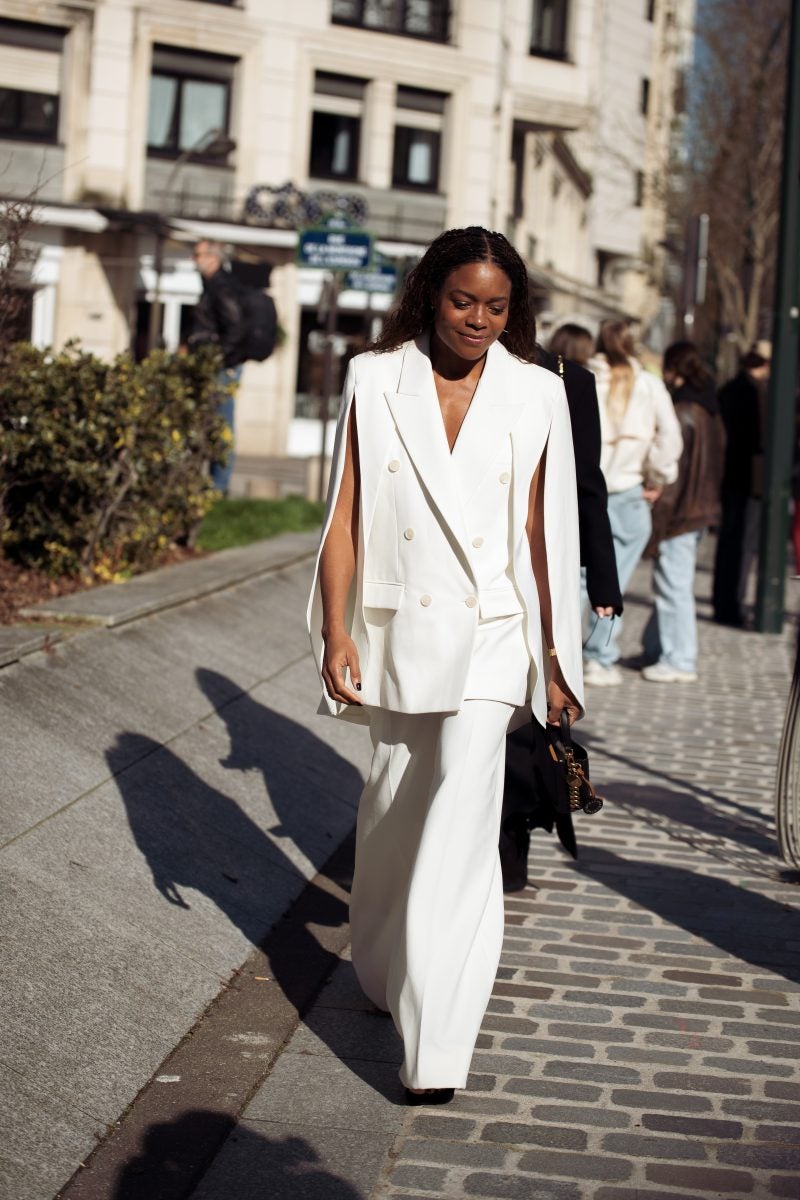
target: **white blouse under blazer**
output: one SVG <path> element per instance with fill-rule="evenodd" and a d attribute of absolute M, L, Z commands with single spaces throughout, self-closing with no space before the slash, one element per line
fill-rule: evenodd
<path fill-rule="evenodd" d="M 515 358 L 497 341 L 488 349 L 485 369 L 450 456 L 425 336 L 390 353 L 361 353 L 349 363 L 338 423 L 320 554 L 329 528 L 343 474 L 348 418 L 354 402 L 360 469 L 358 564 L 347 607 L 346 623 L 360 656 L 363 707 L 338 704 L 324 693 L 320 711 L 367 723 L 370 706 L 404 713 L 451 712 L 461 708 L 479 621 L 522 614 L 530 662 L 529 693 L 533 712 L 543 725 L 547 713 L 546 677 L 538 597 L 526 532 L 530 482 L 546 447 L 544 520 L 555 646 L 564 679 L 580 704 L 583 698 L 577 497 L 570 421 L 563 384 L 554 373 Z M 315 662 L 320 670 L 324 653 L 318 555 L 307 614 Z M 485 535 L 496 505 L 508 506 L 506 570 L 498 570 L 496 548 L 486 547 Z"/>

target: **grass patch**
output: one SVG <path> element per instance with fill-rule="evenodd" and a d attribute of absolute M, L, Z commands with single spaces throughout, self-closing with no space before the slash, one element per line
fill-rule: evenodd
<path fill-rule="evenodd" d="M 283 533 L 305 531 L 319 526 L 322 522 L 324 505 L 293 495 L 282 499 L 225 498 L 218 501 L 205 517 L 200 528 L 197 540 L 198 547 L 208 552 L 247 544 Z"/>

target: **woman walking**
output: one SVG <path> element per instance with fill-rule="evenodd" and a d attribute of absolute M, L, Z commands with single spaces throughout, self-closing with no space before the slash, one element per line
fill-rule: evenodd
<path fill-rule="evenodd" d="M 351 361 L 343 395 L 325 525 L 309 609 L 309 625 L 327 711 L 369 724 L 374 756 L 359 810 L 351 915 L 353 964 L 364 991 L 379 1008 L 390 1012 L 405 1045 L 401 1077 L 409 1103 L 443 1103 L 464 1085 L 499 959 L 503 932 L 503 903 L 498 844 L 506 731 L 533 711 L 541 721 L 580 716 L 582 693 L 578 587 L 579 561 L 575 471 L 565 394 L 559 378 L 532 363 L 537 349 L 525 264 L 502 235 L 474 227 L 446 232 L 436 239 L 408 278 L 399 301 L 372 350 Z"/>
<path fill-rule="evenodd" d="M 608 511 L 614 543 L 619 584 L 623 594 L 650 537 L 652 524 L 650 507 L 665 486 L 676 479 L 682 443 L 681 432 L 668 391 L 658 378 L 644 370 L 635 356 L 635 346 L 628 322 L 621 320 L 608 320 L 601 325 L 596 354 L 588 363 L 596 378 L 602 437 L 601 467 L 608 489 Z M 621 618 L 611 624 L 595 619 L 584 647 L 584 683 L 611 686 L 623 682 L 618 666 Z"/>
<path fill-rule="evenodd" d="M 683 341 L 669 346 L 664 355 L 663 376 L 672 397 L 684 440 L 677 481 L 665 488 L 653 508 L 653 533 L 649 550 L 655 557 L 654 581 L 655 607 L 644 633 L 644 651 L 650 662 L 641 673 L 648 682 L 691 682 L 697 679 L 697 637 L 694 590 L 697 550 L 704 529 L 718 522 L 721 513 L 720 492 L 724 462 L 725 437 L 712 375 L 704 366 L 694 343 Z"/>

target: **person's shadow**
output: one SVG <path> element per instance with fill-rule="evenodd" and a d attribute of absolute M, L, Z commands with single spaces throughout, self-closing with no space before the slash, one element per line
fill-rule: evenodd
<path fill-rule="evenodd" d="M 200 668 L 197 680 L 228 729 L 229 752 L 221 764 L 232 771 L 258 771 L 264 778 L 263 816 L 249 814 L 229 795 L 206 782 L 169 747 L 132 731 L 119 735 L 107 758 L 123 801 L 133 836 L 151 871 L 155 887 L 169 904 L 190 911 L 192 890 L 209 898 L 253 946 L 267 947 L 272 976 L 298 1014 L 308 1016 L 309 1028 L 355 1073 L 399 1103 L 402 1094 L 398 1081 L 375 1076 L 375 1064 L 355 1058 L 347 1019 L 329 1010 L 309 1014 L 309 980 L 325 980 L 340 961 L 312 930 L 346 925 L 349 905 L 331 888 L 307 882 L 295 860 L 299 854 L 321 869 L 341 840 L 343 826 L 353 827 L 363 780 L 352 764 L 301 725 L 250 697 L 221 674 Z M 292 938 L 265 938 L 301 892 L 304 919 L 293 924 Z M 352 877 L 352 859 L 337 855 L 335 885 L 348 892 Z M 395 1061 L 386 1021 L 379 1021 L 380 1058 Z M 248 788 L 248 804 L 253 809 L 252 788 Z M 348 810 L 343 823 L 342 805 Z"/>
<path fill-rule="evenodd" d="M 731 802 L 730 810 L 724 812 L 703 801 L 692 791 L 655 785 L 646 786 L 623 783 L 614 783 L 612 803 L 628 806 L 637 811 L 637 818 L 645 823 L 670 832 L 679 840 L 694 845 L 708 853 L 724 859 L 740 870 L 749 869 L 760 874 L 774 874 L 777 857 L 777 845 L 757 811 Z M 742 851 L 739 855 L 732 850 L 731 843 L 741 847 Z"/>
<path fill-rule="evenodd" d="M 297 1136 L 271 1139 L 256 1132 L 252 1126 L 234 1126 L 228 1114 L 208 1110 L 192 1110 L 184 1113 L 173 1121 L 151 1125 L 145 1135 L 140 1153 L 121 1168 L 111 1200 L 153 1200 L 191 1195 L 211 1200 L 221 1196 L 235 1196 L 237 1200 L 296 1200 L 300 1195 L 306 1200 L 360 1200 L 361 1194 L 343 1179 L 320 1167 L 318 1154 L 308 1142 Z M 211 1145 L 220 1146 L 225 1143 L 222 1153 L 206 1174 L 207 1158 L 197 1152 Z"/>
<path fill-rule="evenodd" d="M 276 908 L 276 897 L 297 895 L 302 873 L 296 861 L 298 853 L 319 870 L 331 854 L 343 828 L 342 808 L 346 808 L 345 823 L 352 826 L 362 785 L 361 775 L 352 764 L 301 725 L 255 701 L 217 673 L 202 670 L 197 673 L 200 685 L 229 728 L 230 752 L 221 765 L 236 770 L 258 769 L 263 775 L 271 810 L 265 796 L 262 812 L 251 816 L 232 798 L 208 783 L 168 747 L 144 735 L 128 732 L 120 734 L 106 756 L 124 802 L 133 836 L 151 871 L 156 888 L 170 904 L 187 909 L 190 905 L 181 889 L 198 891 L 209 897 L 253 945 L 259 945 L 272 922 L 283 912 Z M 341 904 L 340 921 L 348 919 L 345 906 Z"/>
<path fill-rule="evenodd" d="M 681 776 L 650 765 L 641 758 L 635 757 L 635 753 L 628 753 L 611 750 L 606 742 L 590 730 L 581 730 L 580 741 L 590 751 L 590 760 L 595 749 L 598 757 L 604 762 L 604 774 L 609 774 L 614 764 L 635 768 L 637 772 L 657 781 L 655 785 L 666 784 L 670 787 L 685 787 L 689 781 Z M 698 798 L 707 798 L 748 822 L 754 828 L 763 824 L 763 816 L 759 809 L 754 806 L 744 804 L 703 785 L 692 784 L 692 791 Z M 609 790 L 611 785 L 600 784 L 600 792 Z M 618 785 L 614 784 L 615 794 Z"/>
<path fill-rule="evenodd" d="M 796 936 L 797 912 L 794 908 L 732 883 L 717 875 L 703 875 L 687 869 L 648 860 L 646 864 L 632 863 L 613 852 L 589 845 L 573 865 L 574 870 L 615 891 L 641 908 L 655 913 L 668 923 L 685 930 L 722 950 L 730 956 L 794 982 L 800 981 L 800 954 L 788 947 Z M 691 970 L 694 957 L 686 954 L 685 969 Z M 667 931 L 661 940 L 670 941 Z"/>

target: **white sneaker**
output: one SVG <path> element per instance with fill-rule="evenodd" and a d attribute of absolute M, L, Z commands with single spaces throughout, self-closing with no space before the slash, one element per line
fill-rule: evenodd
<path fill-rule="evenodd" d="M 585 659 L 583 664 L 584 674 L 584 683 L 588 685 L 601 686 L 616 686 L 622 684 L 622 674 L 619 668 L 614 665 L 606 667 L 595 659 Z"/>
<path fill-rule="evenodd" d="M 642 669 L 642 676 L 646 681 L 659 683 L 694 682 L 698 678 L 696 672 L 684 671 L 674 668 L 663 662 L 658 662 Z"/>

